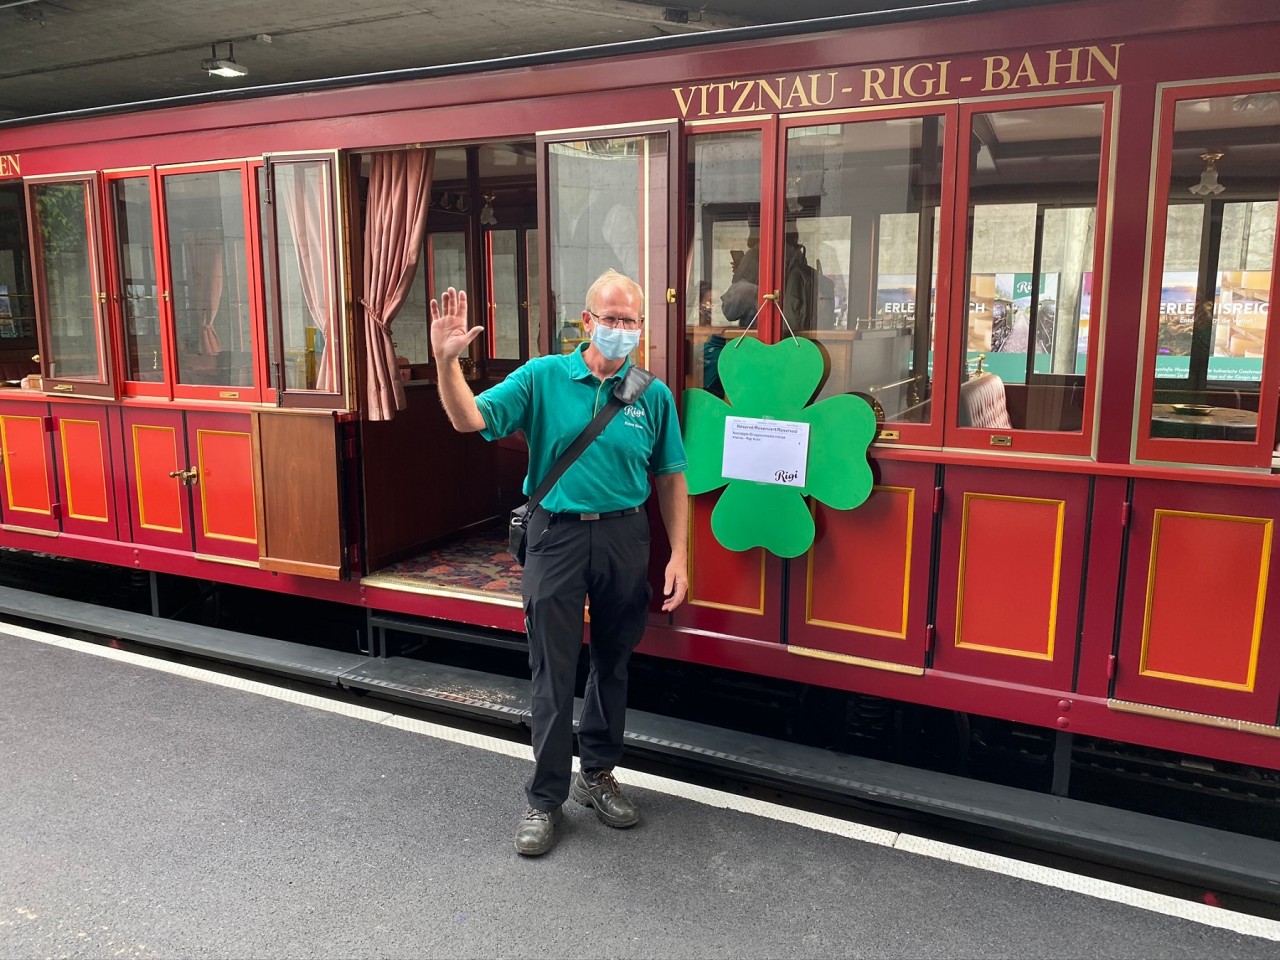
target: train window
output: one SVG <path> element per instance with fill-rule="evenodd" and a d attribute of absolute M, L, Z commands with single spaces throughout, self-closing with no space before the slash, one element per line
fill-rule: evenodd
<path fill-rule="evenodd" d="M 950 442 L 1048 452 L 1088 453 L 1090 440 L 1085 428 L 1092 405 L 1090 373 L 1097 352 L 1090 333 L 1094 329 L 1093 288 L 1101 251 L 1097 223 L 1104 159 L 1105 105 L 1095 101 L 971 112 L 968 126 L 967 233 L 964 290 L 967 299 L 953 427 L 974 429 L 972 434 L 951 433 Z M 1028 433 L 1015 440 L 1016 430 Z"/>
<path fill-rule="evenodd" d="M 77 393 L 106 392 L 108 382 L 102 312 L 107 298 L 96 256 L 96 193 L 90 180 L 28 181 L 28 199 L 35 257 L 42 370 L 48 381 L 45 388 Z"/>
<path fill-rule="evenodd" d="M 854 122 L 791 127 L 787 132 L 786 180 L 782 286 L 784 314 L 800 333 L 822 344 L 830 366 L 820 396 L 851 392 L 864 396 L 885 422 L 897 425 L 927 424 L 933 419 L 931 398 L 941 190 L 946 121 L 942 115 L 860 119 Z"/>
<path fill-rule="evenodd" d="M 264 263 L 268 281 L 268 322 L 269 342 L 279 388 L 287 393 L 310 392 L 325 394 L 340 394 L 342 380 L 340 338 L 337 334 L 337 312 L 333 164 L 331 158 L 284 159 L 272 157 L 263 176 L 270 181 L 271 210 L 266 214 L 275 218 L 270 225 L 271 245 L 264 244 Z"/>
<path fill-rule="evenodd" d="M 165 175 L 161 181 L 165 206 L 164 222 L 167 240 L 168 283 L 178 384 L 226 387 L 254 386 L 253 327 L 247 269 L 247 235 L 244 202 L 244 171 L 240 168 Z"/>
<path fill-rule="evenodd" d="M 151 178 L 134 176 L 110 181 L 112 215 L 115 238 L 116 273 L 120 308 L 118 320 L 124 345 L 124 379 L 141 383 L 164 383 L 166 366 L 164 345 L 160 333 L 160 297 L 156 282 L 156 253 L 151 197 Z"/>
<path fill-rule="evenodd" d="M 529 251 L 536 248 L 536 231 L 523 227 L 502 228 L 494 226 L 485 231 L 486 245 L 487 321 L 490 360 L 518 363 L 538 353 L 536 315 L 530 317 L 529 277 L 536 276 L 536 251 L 530 270 Z"/>
<path fill-rule="evenodd" d="M 696 134 L 688 139 L 686 183 L 689 264 L 686 292 L 686 386 L 704 388 L 722 398 L 724 394 L 717 371 L 719 354 L 733 337 L 759 335 L 759 323 L 751 324 L 760 305 L 758 284 L 761 195 L 761 132 L 756 130 Z"/>
<path fill-rule="evenodd" d="M 24 367 L 31 363 L 30 358 L 37 350 L 34 303 L 22 185 L 16 183 L 0 184 L 0 356 L 11 369 Z"/>
<path fill-rule="evenodd" d="M 1268 337 L 1274 270 L 1280 161 L 1280 122 L 1272 108 L 1280 90 L 1248 84 L 1221 95 L 1205 96 L 1181 89 L 1163 103 L 1157 203 L 1152 220 L 1152 261 L 1139 452 L 1143 458 L 1259 466 L 1269 465 L 1275 445 L 1275 395 L 1280 366 L 1271 356 L 1277 349 Z"/>

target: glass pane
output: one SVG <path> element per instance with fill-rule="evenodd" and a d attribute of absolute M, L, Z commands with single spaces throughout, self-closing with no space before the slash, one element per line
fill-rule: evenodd
<path fill-rule="evenodd" d="M 754 131 L 698 135 L 690 138 L 686 173 L 687 207 L 686 216 L 690 231 L 686 295 L 686 386 L 704 388 L 718 396 L 724 396 L 717 370 L 719 355 L 730 339 L 742 336 L 758 337 L 758 323 L 747 329 L 758 309 L 758 253 L 761 185 L 760 181 L 761 135 Z"/>
<path fill-rule="evenodd" d="M 538 286 L 539 274 L 538 230 L 529 228 L 525 233 L 526 241 L 526 261 L 527 265 L 525 297 L 527 305 L 528 341 L 528 356 L 533 357 L 542 355 L 539 340 L 541 325 L 540 303 Z"/>
<path fill-rule="evenodd" d="M 332 393 L 338 390 L 340 372 L 338 368 L 335 331 L 333 228 L 330 211 L 331 192 L 329 164 L 321 160 L 275 164 L 271 168 L 275 183 L 274 193 L 279 205 L 276 222 L 279 286 L 286 390 L 316 390 Z"/>
<path fill-rule="evenodd" d="M 938 246 L 938 210 L 944 121 L 939 117 L 915 117 L 800 128 L 788 130 L 783 311 L 798 332 L 820 343 L 828 359 L 828 375 L 819 397 L 854 391 L 867 399 L 886 422 L 921 423 L 931 420 L 931 375 Z"/>
<path fill-rule="evenodd" d="M 518 257 L 518 234 L 516 230 L 492 230 L 488 233 L 490 246 L 490 276 L 493 298 L 490 311 L 492 359 L 520 360 Z"/>
<path fill-rule="evenodd" d="M 1280 117 L 1256 107 L 1274 100 L 1275 94 L 1252 94 L 1180 101 L 1175 108 L 1171 176 L 1167 191 L 1161 290 L 1155 349 L 1155 389 L 1150 402 L 1151 436 L 1256 442 L 1262 364 L 1266 351 L 1280 172 Z"/>
<path fill-rule="evenodd" d="M 49 376 L 62 379 L 104 380 L 97 324 L 89 215 L 91 200 L 88 184 L 80 182 L 57 184 L 36 184 L 31 186 L 36 216 L 36 248 L 42 275 L 42 288 L 48 334 L 46 363 Z"/>
<path fill-rule="evenodd" d="M 392 327 L 393 343 L 397 357 L 406 360 L 401 366 L 402 370 L 410 364 L 427 364 L 431 359 L 429 336 L 428 258 L 424 253 L 418 261 L 408 295 L 397 314 Z M 424 251 L 427 245 L 424 238 Z"/>
<path fill-rule="evenodd" d="M 237 169 L 216 172 L 168 176 L 164 180 L 168 245 L 179 383 L 251 387 L 253 378 L 250 304 L 247 280 L 246 237 L 241 174 Z"/>
<path fill-rule="evenodd" d="M 555 312 L 556 344 L 566 353 L 583 341 L 582 318 L 587 288 L 603 273 L 611 268 L 639 283 L 646 302 L 645 324 L 635 359 L 645 366 L 661 370 L 663 363 L 651 353 L 649 305 L 665 302 L 665 261 L 657 246 L 666 240 L 667 148 L 664 134 L 632 137 L 608 138 L 549 144 L 548 161 L 552 261 L 549 265 L 552 308 Z"/>
<path fill-rule="evenodd" d="M 960 426 L 1069 432 L 1081 431 L 1092 302 L 1092 273 L 1096 241 L 1096 202 L 1101 158 L 1103 105 L 1087 104 L 974 115 L 970 133 L 970 183 L 968 237 L 968 303 L 965 378 L 994 373 L 993 384 L 1003 391 L 1009 422 L 984 422 L 992 407 L 970 409 L 963 389 L 958 419 Z M 974 391 L 974 398 L 989 397 L 989 391 Z"/>
<path fill-rule="evenodd" d="M 272 279 L 274 271 L 269 232 L 272 223 L 273 207 L 268 201 L 269 192 L 266 181 L 267 172 L 265 167 L 257 167 L 256 176 L 258 191 L 258 201 L 260 232 L 260 245 L 263 275 L 264 307 L 266 322 L 266 333 L 267 355 L 271 360 L 269 380 L 272 386 L 278 386 L 278 373 L 275 365 L 276 351 L 276 313 L 273 292 Z"/>
<path fill-rule="evenodd" d="M 133 381 L 164 382 L 165 364 L 160 334 L 159 306 L 152 225 L 152 203 L 149 177 L 137 177 L 115 181 L 112 185 L 117 265 L 121 283 L 123 332 L 125 351 L 126 379 Z"/>
<path fill-rule="evenodd" d="M 36 353 L 35 312 L 27 240 L 26 219 L 21 182 L 0 185 L 0 349 L 26 351 L 23 360 Z"/>

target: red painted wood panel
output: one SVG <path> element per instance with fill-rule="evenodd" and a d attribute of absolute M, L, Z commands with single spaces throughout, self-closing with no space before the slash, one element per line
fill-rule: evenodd
<path fill-rule="evenodd" d="M 691 510 L 690 599 L 691 603 L 723 607 L 744 612 L 759 613 L 763 611 L 765 566 L 761 548 L 740 552 L 728 550 L 717 541 L 711 529 L 711 517 L 717 496 L 695 497 Z"/>
<path fill-rule="evenodd" d="M 1090 478 L 1046 472 L 948 467 L 945 476 L 933 668 L 965 675 L 1025 684 L 1066 692 L 1073 688 Z"/>
<path fill-rule="evenodd" d="M 188 490 L 180 478 L 169 475 L 186 468 L 184 423 L 182 412 L 131 408 L 122 412 L 132 538 L 135 542 L 187 551 L 192 549 Z"/>
<path fill-rule="evenodd" d="M 112 516 L 111 501 L 107 486 L 107 441 L 104 414 L 97 417 L 59 416 L 57 425 L 60 444 L 65 520 L 109 524 Z"/>
<path fill-rule="evenodd" d="M 198 553 L 256 561 L 259 556 L 257 536 L 250 422 L 247 415 L 198 412 L 187 413 L 188 463 L 198 472 L 191 489 L 196 516 L 194 524 L 195 548 Z"/>
<path fill-rule="evenodd" d="M 1248 690 L 1253 686 L 1274 523 L 1268 519 L 1212 516 L 1156 511 L 1151 570 L 1147 594 L 1147 624 L 1141 673 Z"/>
<path fill-rule="evenodd" d="M 0 415 L 0 452 L 4 458 L 4 523 L 16 526 L 28 526 L 40 530 L 58 530 L 58 518 L 55 514 L 49 441 L 45 428 L 45 406 L 32 404 L 21 408 L 11 408 Z"/>
<path fill-rule="evenodd" d="M 1275 620 L 1280 604 L 1280 578 L 1271 559 L 1276 528 L 1280 521 L 1280 503 L 1274 491 L 1198 484 L 1143 480 L 1135 481 L 1119 651 L 1114 690 L 1116 699 L 1274 726 L 1280 701 L 1280 643 Z"/>
<path fill-rule="evenodd" d="M 964 494 L 957 598 L 958 622 L 954 637 L 956 646 L 1052 660 L 1060 578 L 1064 504 L 1062 500 L 997 496 L 980 493 Z"/>
<path fill-rule="evenodd" d="M 787 633 L 788 645 L 863 659 L 923 667 L 926 649 L 926 620 L 932 537 L 931 511 L 935 470 L 931 464 L 879 461 L 875 463 L 877 483 L 867 501 L 851 511 L 834 510 L 817 503 L 814 509 L 816 533 L 813 546 L 806 556 L 790 562 L 790 620 Z"/>

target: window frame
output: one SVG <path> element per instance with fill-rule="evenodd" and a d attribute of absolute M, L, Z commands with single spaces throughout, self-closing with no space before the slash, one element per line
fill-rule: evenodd
<path fill-rule="evenodd" d="M 1088 457 L 1095 455 L 1097 402 L 1099 393 L 1101 345 L 1106 332 L 1106 267 L 1110 250 L 1112 183 L 1114 175 L 1117 89 L 1108 88 L 1069 94 L 999 97 L 961 102 L 958 118 L 954 200 L 951 218 L 957 229 L 963 223 L 965 232 L 952 245 L 951 289 L 955 291 L 946 320 L 948 341 L 943 362 L 946 368 L 944 442 L 947 447 L 980 450 L 998 455 L 1042 454 Z M 1083 404 L 1081 430 L 1076 432 L 1018 429 L 995 431 L 989 428 L 958 426 L 959 391 L 967 365 L 970 241 L 968 227 L 970 198 L 971 164 L 966 151 L 962 159 L 959 146 L 972 138 L 974 115 L 1072 106 L 1094 104 L 1102 106 L 1095 215 L 1090 328 L 1084 375 L 1046 374 L 1046 384 L 1064 379 L 1073 386 L 1079 376 Z"/>
<path fill-rule="evenodd" d="M 1147 272 L 1142 317 L 1138 376 L 1135 396 L 1132 458 L 1135 463 L 1147 462 L 1264 468 L 1272 466 L 1277 416 L 1276 394 L 1280 391 L 1280 338 L 1269 321 L 1258 388 L 1259 405 L 1254 442 L 1152 436 L 1150 411 L 1158 385 L 1155 369 L 1169 204 L 1168 192 L 1173 169 L 1173 141 L 1177 107 L 1180 101 L 1265 93 L 1280 93 L 1280 80 L 1274 79 L 1221 80 L 1181 84 L 1161 84 L 1157 86 L 1153 156 L 1148 217 Z M 1268 303 L 1274 308 L 1280 292 L 1280 208 L 1278 204 Z M 1268 198 L 1250 196 L 1251 201 Z"/>
<path fill-rule="evenodd" d="M 951 367 L 946 361 L 949 336 L 947 321 L 952 315 L 951 303 L 953 294 L 952 255 L 955 244 L 955 218 L 949 213 L 958 208 L 958 178 L 947 175 L 957 167 L 960 123 L 959 105 L 954 102 L 919 103 L 802 114 L 780 118 L 777 140 L 778 161 L 770 181 L 774 195 L 769 201 L 776 226 L 771 235 L 772 252 L 769 256 L 771 282 L 770 291 L 780 290 L 783 282 L 781 268 L 774 263 L 783 247 L 783 233 L 786 224 L 787 172 L 789 132 L 794 129 L 817 126 L 937 117 L 942 119 L 940 178 L 937 212 L 938 247 L 934 273 L 934 295 L 930 349 L 933 355 L 933 370 L 930 376 L 930 418 L 925 422 L 879 421 L 874 445 L 890 447 L 903 445 L 937 447 L 943 443 L 944 424 L 951 408 L 948 404 Z M 776 318 L 780 336 L 788 335 L 780 320 Z M 876 276 L 877 264 L 872 264 L 872 277 Z"/>

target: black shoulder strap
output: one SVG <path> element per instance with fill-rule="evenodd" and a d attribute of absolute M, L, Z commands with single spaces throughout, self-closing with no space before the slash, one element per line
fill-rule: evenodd
<path fill-rule="evenodd" d="M 558 480 L 622 407 L 635 402 L 656 377 L 650 372 L 633 364 L 623 379 L 615 387 L 605 405 L 560 456 L 542 480 L 528 501 L 530 511 L 537 506 Z"/>

